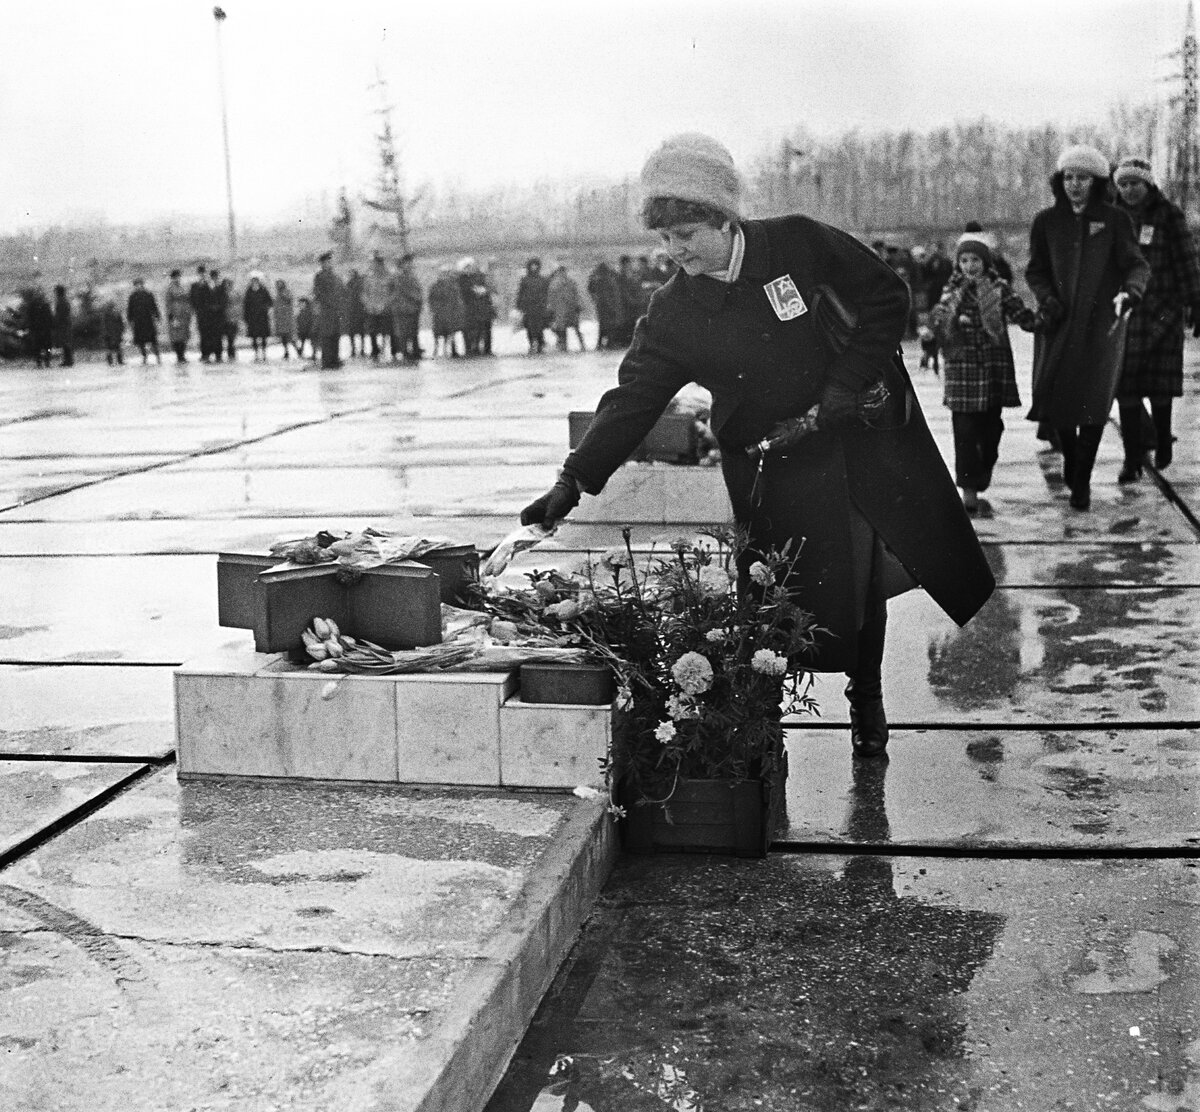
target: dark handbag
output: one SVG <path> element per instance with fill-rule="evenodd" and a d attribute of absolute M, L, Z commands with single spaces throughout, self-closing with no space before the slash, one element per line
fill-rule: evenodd
<path fill-rule="evenodd" d="M 913 400 L 912 389 L 904 368 L 901 354 L 898 350 L 882 371 L 881 381 L 860 392 L 856 403 L 862 425 L 879 431 L 905 427 L 911 415 Z M 858 314 L 844 302 L 829 285 L 818 285 L 814 290 L 811 308 L 819 330 L 834 358 L 840 356 L 850 344 L 858 324 Z"/>

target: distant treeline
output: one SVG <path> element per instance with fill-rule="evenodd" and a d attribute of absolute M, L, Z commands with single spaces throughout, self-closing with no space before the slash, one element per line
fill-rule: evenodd
<path fill-rule="evenodd" d="M 969 219 L 997 229 L 1026 227 L 1035 212 L 1051 201 L 1047 182 L 1059 152 L 1071 143 L 1092 142 L 1111 157 L 1175 149 L 1171 134 L 1179 126 L 1174 114 L 1149 107 L 1114 109 L 1106 126 L 1018 128 L 982 120 L 918 132 L 850 132 L 832 139 L 817 139 L 798 130 L 747 168 L 749 213 L 762 216 L 801 211 L 867 237 L 884 234 L 916 240 L 952 236 Z M 410 245 L 419 254 L 487 254 L 532 245 L 550 249 L 651 242 L 639 225 L 636 178 L 615 181 L 538 182 L 488 190 L 426 187 L 412 210 Z M 181 266 L 198 259 L 224 259 L 226 243 L 222 225 L 188 227 L 165 220 L 139 227 L 58 227 L 0 238 L 0 270 L 12 277 L 40 269 L 49 274 L 90 269 L 96 279 L 111 265 Z M 309 218 L 270 227 L 245 226 L 239 231 L 238 252 L 243 260 L 279 264 L 309 259 L 332 242 L 329 220 Z M 377 247 L 389 250 L 388 234 L 372 226 L 378 216 L 354 205 L 351 256 L 364 257 Z M 1155 165 L 1162 185 L 1179 200 L 1173 167 Z"/>

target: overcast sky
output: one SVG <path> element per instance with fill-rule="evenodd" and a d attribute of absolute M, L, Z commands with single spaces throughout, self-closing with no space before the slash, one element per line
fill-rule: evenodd
<path fill-rule="evenodd" d="M 217 59 L 223 57 L 230 126 L 234 199 L 239 221 L 271 221 L 299 211 L 305 199 L 370 188 L 377 97 L 369 89 L 378 68 L 388 80 L 408 183 L 477 185 L 591 174 L 613 179 L 634 172 L 662 136 L 701 128 L 723 139 L 742 163 L 800 124 L 823 135 L 849 129 L 924 128 L 983 115 L 1014 124 L 1101 122 L 1114 102 L 1153 102 L 1173 89 L 1161 80 L 1179 67 L 1165 56 L 1182 41 L 1187 0 L 606 0 L 586 4 L 570 0 L 226 0 L 220 52 L 211 3 L 187 0 L 0 0 L 0 231 L 101 216 L 117 223 L 176 213 L 220 218 L 226 212 Z"/>

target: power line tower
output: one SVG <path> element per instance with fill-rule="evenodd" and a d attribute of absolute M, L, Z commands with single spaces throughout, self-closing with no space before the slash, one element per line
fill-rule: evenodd
<path fill-rule="evenodd" d="M 391 120 L 394 105 L 389 100 L 387 82 L 377 69 L 376 79 L 369 88 L 378 92 L 380 105 L 375 111 L 381 122 L 376 136 L 378 165 L 375 197 L 362 199 L 373 210 L 394 214 L 396 227 L 382 229 L 397 240 L 401 255 L 409 253 L 409 213 L 417 199 L 407 197 L 404 191 L 402 177 Z"/>

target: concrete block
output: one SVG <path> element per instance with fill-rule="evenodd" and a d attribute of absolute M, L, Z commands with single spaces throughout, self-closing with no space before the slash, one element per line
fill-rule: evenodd
<path fill-rule="evenodd" d="M 615 472 L 600 495 L 585 497 L 571 516 L 572 522 L 657 523 L 723 523 L 732 520 L 732 511 L 720 468 L 710 467 L 631 463 Z"/>
<path fill-rule="evenodd" d="M 500 759 L 500 708 L 516 688 L 516 673 L 490 673 L 420 674 L 398 677 L 395 688 L 399 779 L 405 783 L 452 784 L 494 786 L 501 784 Z"/>
<path fill-rule="evenodd" d="M 594 706 L 566 704 L 525 703 L 515 697 L 500 707 L 500 782 L 508 787 L 572 788 L 579 785 L 601 786 L 604 782 L 597 762 L 607 754 L 611 737 L 612 705 Z"/>

